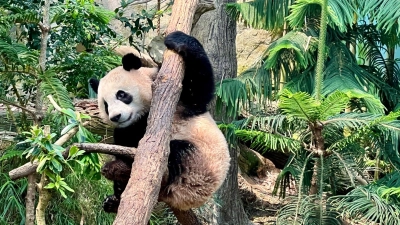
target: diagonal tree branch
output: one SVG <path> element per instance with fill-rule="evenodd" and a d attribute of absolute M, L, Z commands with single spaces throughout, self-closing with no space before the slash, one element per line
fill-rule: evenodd
<path fill-rule="evenodd" d="M 161 185 L 161 180 L 167 166 L 172 118 L 181 92 L 181 82 L 183 78 L 183 64 L 181 58 L 176 54 L 168 50 L 164 54 L 164 60 L 156 81 L 148 122 L 146 133 L 139 143 L 135 160 L 132 167 L 131 176 L 127 186 L 123 194 L 116 218 L 114 222 L 115 225 L 133 224 L 138 225 L 146 225 L 149 221 L 152 210 L 157 201 Z M 172 8 L 172 15 L 166 34 L 179 30 L 190 34 L 194 15 L 199 0 L 176 0 Z"/>

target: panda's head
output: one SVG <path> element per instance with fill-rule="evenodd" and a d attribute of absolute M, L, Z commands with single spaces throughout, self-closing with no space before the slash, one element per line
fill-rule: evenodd
<path fill-rule="evenodd" d="M 133 54 L 127 54 L 122 59 L 122 65 L 110 71 L 106 76 L 99 80 L 92 78 L 89 82 L 94 91 L 98 94 L 98 105 L 100 114 L 105 121 L 113 126 L 121 128 L 129 126 L 149 111 L 152 97 L 152 91 L 151 87 L 153 80 L 158 72 L 158 68 L 151 68 L 141 67 L 141 62 L 139 58 Z"/>

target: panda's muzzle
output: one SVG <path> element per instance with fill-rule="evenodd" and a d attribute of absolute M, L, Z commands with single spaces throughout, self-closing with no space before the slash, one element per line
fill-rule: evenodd
<path fill-rule="evenodd" d="M 109 119 L 113 122 L 118 122 L 121 116 L 121 114 L 117 114 L 119 115 L 114 116 L 111 118 Z"/>

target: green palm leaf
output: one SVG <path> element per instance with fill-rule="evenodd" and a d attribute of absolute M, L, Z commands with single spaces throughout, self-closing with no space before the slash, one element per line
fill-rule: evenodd
<path fill-rule="evenodd" d="M 368 124 L 380 117 L 380 115 L 369 113 L 343 113 L 341 114 L 337 114 L 330 117 L 327 120 L 323 121 L 324 124 L 330 126 L 334 126 L 340 128 L 349 127 L 347 128 L 355 129 L 359 128 Z"/>
<path fill-rule="evenodd" d="M 347 30 L 347 26 L 353 24 L 353 17 L 356 10 L 355 6 L 354 1 L 350 0 L 329 0 L 328 3 L 328 23 L 333 27 L 337 26 L 342 33 Z M 294 28 L 299 28 L 303 27 L 304 22 L 306 18 L 319 18 L 321 0 L 297 0 L 296 3 L 290 6 L 291 10 L 291 14 L 287 18 L 290 26 Z"/>
<path fill-rule="evenodd" d="M 326 98 L 322 100 L 321 104 L 319 107 L 319 113 L 320 111 L 319 118 L 320 120 L 324 120 L 331 116 L 339 114 L 339 113 L 345 109 L 348 104 L 350 100 L 350 98 L 344 93 L 340 91 L 336 91 L 331 94 Z"/>
<path fill-rule="evenodd" d="M 400 213 L 400 203 L 397 198 L 383 199 L 380 194 L 384 189 L 379 189 L 379 185 L 372 184 L 364 187 L 362 186 L 358 187 L 346 195 L 344 196 L 336 196 L 332 197 L 333 203 L 337 206 L 338 210 L 342 212 L 342 217 L 348 217 L 356 219 L 361 219 L 366 220 L 368 224 L 373 223 L 382 223 L 382 222 L 386 225 L 395 225 L 400 224 L 400 217 L 398 216 Z"/>
<path fill-rule="evenodd" d="M 314 64 L 316 62 L 312 56 L 312 52 L 313 54 L 317 48 L 318 43 L 316 38 L 308 35 L 302 32 L 296 31 L 290 31 L 285 35 L 275 41 L 267 48 L 266 53 L 269 56 L 266 60 L 265 68 L 269 69 L 273 67 L 279 63 L 283 57 L 287 57 L 287 55 L 282 55 L 284 51 L 289 51 L 293 52 L 295 57 L 292 60 L 292 62 L 300 66 L 293 66 L 298 69 L 303 69 L 307 68 L 310 64 Z"/>
<path fill-rule="evenodd" d="M 284 89 L 279 98 L 279 108 L 289 117 L 293 117 L 304 120 L 309 121 L 315 121 L 318 117 L 318 108 L 320 104 L 312 97 L 307 93 L 301 92 L 293 93 L 286 89 Z"/>
<path fill-rule="evenodd" d="M 52 95 L 55 101 L 63 108 L 67 108 L 74 109 L 74 106 L 70 97 L 65 87 L 61 81 L 56 77 L 56 73 L 52 70 L 50 69 L 45 72 L 45 73 L 40 75 L 39 77 L 42 81 L 40 87 L 47 97 L 47 95 Z"/>
<path fill-rule="evenodd" d="M 400 5 L 398 1 L 388 0 L 356 0 L 357 4 L 361 8 L 360 14 L 361 18 L 369 18 L 370 21 L 376 23 L 378 29 L 385 31 L 385 32 L 390 34 L 391 30 L 396 30 L 398 35 L 400 33 L 400 29 L 397 28 L 400 22 Z"/>
<path fill-rule="evenodd" d="M 250 142 L 251 143 L 250 147 L 256 149 L 263 149 L 264 151 L 269 150 L 289 151 L 294 152 L 300 150 L 301 143 L 291 138 L 288 138 L 284 136 L 265 132 L 261 131 L 247 130 L 236 130 L 235 133 L 237 137 L 246 142 Z"/>
<path fill-rule="evenodd" d="M 268 30 L 277 32 L 282 30 L 284 26 L 285 18 L 290 14 L 289 6 L 293 4 L 296 0 L 253 0 L 255 1 L 241 3 L 227 4 L 227 11 L 233 16 L 237 19 L 243 20 L 248 25 L 254 28 Z"/>

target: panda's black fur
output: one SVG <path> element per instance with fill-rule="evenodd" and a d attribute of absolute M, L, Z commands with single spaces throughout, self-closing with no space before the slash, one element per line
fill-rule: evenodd
<path fill-rule="evenodd" d="M 164 42 L 167 48 L 176 52 L 183 58 L 185 69 L 182 85 L 182 91 L 172 125 L 172 136 L 170 144 L 170 153 L 168 161 L 168 170 L 164 175 L 159 200 L 167 203 L 172 207 L 183 210 L 200 206 L 219 188 L 226 176 L 229 166 L 230 159 L 226 141 L 208 112 L 207 105 L 212 100 L 214 92 L 214 77 L 210 62 L 201 44 L 195 38 L 178 31 L 170 34 L 166 37 Z M 122 60 L 122 67 L 115 68 L 99 81 L 95 79 L 90 79 L 90 85 L 98 95 L 99 109 L 105 121 L 115 126 L 114 139 L 114 144 L 130 147 L 137 147 L 140 140 L 145 134 L 149 109 L 151 101 L 151 83 L 154 79 L 159 69 L 141 67 L 140 59 L 132 54 L 126 54 Z M 102 172 L 105 177 L 114 181 L 114 195 L 108 196 L 104 201 L 103 208 L 108 212 L 116 212 L 123 192 L 130 176 L 132 160 L 125 158 L 118 157 L 113 161 L 107 163 L 102 167 Z"/>

